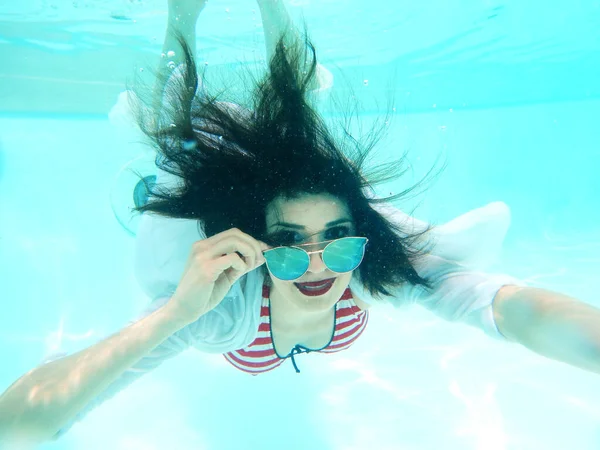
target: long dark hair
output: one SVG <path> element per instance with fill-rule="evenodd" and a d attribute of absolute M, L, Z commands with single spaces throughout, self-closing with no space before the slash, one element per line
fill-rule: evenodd
<path fill-rule="evenodd" d="M 253 80 L 248 99 L 235 105 L 224 101 L 226 93 L 208 93 L 204 76 L 199 90 L 199 76 L 193 56 L 184 40 L 179 39 L 186 56 L 179 76 L 171 76 L 166 83 L 160 109 L 137 107 L 139 124 L 158 150 L 156 161 L 159 168 L 181 179 L 181 186 L 168 188 L 159 185 L 150 187 L 150 200 L 137 211 L 157 213 L 164 216 L 198 220 L 208 237 L 234 227 L 269 244 L 266 235 L 266 208 L 276 198 L 296 198 L 306 194 L 330 194 L 345 201 L 353 217 L 357 235 L 368 237 L 369 242 L 363 262 L 357 270 L 361 283 L 372 296 L 393 295 L 393 291 L 405 282 L 431 287 L 415 270 L 413 262 L 427 251 L 422 245 L 418 249 L 412 245 L 427 229 L 414 234 L 389 221 L 374 209 L 373 205 L 396 200 L 406 195 L 421 183 L 393 196 L 377 199 L 365 194 L 375 185 L 403 175 L 404 158 L 369 169 L 365 167 L 367 158 L 381 137 L 385 126 L 377 126 L 363 139 L 355 138 L 343 124 L 335 135 L 310 103 L 310 90 L 317 69 L 316 50 L 306 38 L 304 48 L 287 45 L 280 39 L 267 73 L 261 79 Z"/>

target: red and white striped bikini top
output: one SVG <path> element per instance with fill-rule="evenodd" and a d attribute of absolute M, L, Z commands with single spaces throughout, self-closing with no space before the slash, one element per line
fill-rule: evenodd
<path fill-rule="evenodd" d="M 257 336 L 253 342 L 244 348 L 223 354 L 225 358 L 238 369 L 254 375 L 274 369 L 282 364 L 290 356 L 295 369 L 299 372 L 294 358 L 295 354 L 314 352 L 331 353 L 347 349 L 362 333 L 368 323 L 368 311 L 360 309 L 354 302 L 350 289 L 346 289 L 336 305 L 335 312 L 335 329 L 331 341 L 322 349 L 309 349 L 297 344 L 288 355 L 283 358 L 276 353 L 273 343 L 270 322 L 270 287 L 263 284 L 260 323 Z"/>

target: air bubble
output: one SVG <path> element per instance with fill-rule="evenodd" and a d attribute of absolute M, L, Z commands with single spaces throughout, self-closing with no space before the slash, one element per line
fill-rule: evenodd
<path fill-rule="evenodd" d="M 363 82 L 365 86 L 368 86 L 369 82 L 368 78 L 367 80 L 366 78 Z"/>
<path fill-rule="evenodd" d="M 193 150 L 197 147 L 197 143 L 195 140 L 191 139 L 186 139 L 183 143 L 182 145 L 185 150 Z"/>
<path fill-rule="evenodd" d="M 167 52 L 167 56 L 170 58 L 171 58 L 175 56 L 175 52 L 171 50 Z"/>
<path fill-rule="evenodd" d="M 176 66 L 174 62 L 173 61 L 169 61 L 167 64 L 167 67 L 172 70 L 174 70 Z"/>

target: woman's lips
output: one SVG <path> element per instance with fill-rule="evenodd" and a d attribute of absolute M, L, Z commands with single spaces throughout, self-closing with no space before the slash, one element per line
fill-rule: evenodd
<path fill-rule="evenodd" d="M 331 279 L 322 280 L 314 282 L 294 283 L 298 290 L 305 295 L 310 296 L 316 296 L 323 295 L 328 292 L 335 282 L 335 278 L 329 278 Z"/>
<path fill-rule="evenodd" d="M 295 283 L 296 285 L 304 287 L 304 286 L 309 287 L 314 287 L 323 285 L 330 282 L 335 281 L 335 278 L 331 278 L 327 279 L 316 281 L 311 282 Z"/>

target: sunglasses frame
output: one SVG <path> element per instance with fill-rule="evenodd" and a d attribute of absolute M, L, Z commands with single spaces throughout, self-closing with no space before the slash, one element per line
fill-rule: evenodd
<path fill-rule="evenodd" d="M 321 253 L 321 259 L 327 268 L 329 270 L 334 273 L 341 274 L 347 273 L 352 271 L 359 267 L 364 258 L 367 242 L 368 244 L 369 239 L 365 237 L 355 236 L 346 236 L 341 238 L 313 243 L 300 244 L 296 245 L 283 245 L 262 251 L 263 256 L 267 252 L 281 248 L 296 248 L 305 252 L 309 258 L 309 264 L 303 274 L 296 278 L 291 280 L 283 280 L 272 273 L 268 265 L 268 262 L 265 263 L 270 274 L 276 278 L 283 281 L 294 281 L 299 279 L 307 273 L 310 266 L 310 258 L 313 253 Z M 360 261 L 354 269 L 344 272 L 337 272 L 329 268 L 323 259 L 322 254 L 327 248 L 328 246 L 337 241 L 349 238 L 355 238 L 364 239 L 363 252 Z M 308 251 L 301 247 L 318 245 L 328 243 L 320 250 Z"/>

